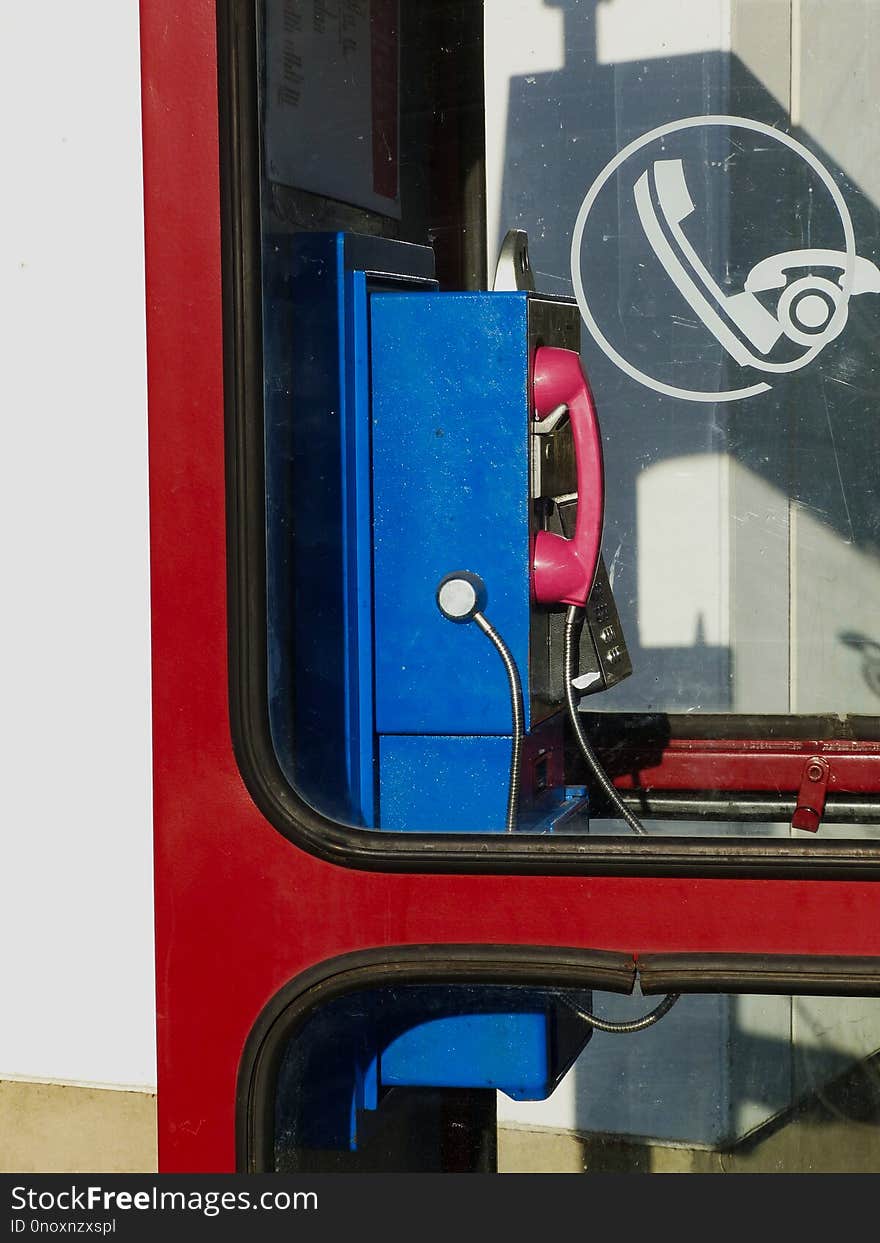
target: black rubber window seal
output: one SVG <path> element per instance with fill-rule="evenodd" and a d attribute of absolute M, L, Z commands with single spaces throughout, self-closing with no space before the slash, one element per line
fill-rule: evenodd
<path fill-rule="evenodd" d="M 756 993 L 796 996 L 880 996 L 880 958 L 854 957 L 679 953 L 638 955 L 606 950 L 510 945 L 430 944 L 357 951 L 322 962 L 286 984 L 265 1006 L 247 1037 L 239 1068 L 236 1097 L 236 1159 L 238 1172 L 254 1173 L 270 1171 L 273 1162 L 275 1086 L 281 1061 L 288 1044 L 316 1009 L 345 994 L 396 984 L 450 984 L 528 986 L 551 990 L 588 989 L 630 995 L 637 981 L 643 994 L 676 993 L 703 994 Z"/>

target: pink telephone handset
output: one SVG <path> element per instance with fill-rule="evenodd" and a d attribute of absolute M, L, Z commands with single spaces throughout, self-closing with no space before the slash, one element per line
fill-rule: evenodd
<path fill-rule="evenodd" d="M 585 606 L 593 583 L 600 555 L 604 510 L 604 476 L 601 436 L 592 395 L 577 353 L 556 347 L 538 347 L 534 368 L 534 403 L 536 420 L 543 420 L 562 405 L 568 409 L 575 450 L 578 499 L 574 535 L 572 539 L 544 530 L 537 532 L 533 554 L 533 581 L 535 597 L 539 603 Z"/>

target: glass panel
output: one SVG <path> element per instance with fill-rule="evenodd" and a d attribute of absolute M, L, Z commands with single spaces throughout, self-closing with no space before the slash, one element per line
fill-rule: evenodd
<path fill-rule="evenodd" d="M 648 754 L 661 758 L 670 733 L 688 737 L 696 717 L 717 737 L 873 739 L 880 682 L 880 514 L 874 485 L 880 438 L 873 412 L 878 377 L 871 352 L 880 308 L 877 136 L 858 100 L 869 97 L 880 6 L 872 0 L 501 0 L 400 5 L 394 0 L 266 0 L 258 5 L 266 574 L 266 673 L 272 745 L 287 781 L 317 810 L 347 825 L 398 832 L 577 834 L 596 832 L 618 831 L 596 794 L 602 781 L 569 744 L 572 721 L 638 713 Z M 678 807 L 690 819 L 652 833 L 786 836 L 795 794 L 790 778 L 768 786 L 789 791 L 791 807 L 739 810 L 730 823 L 701 820 L 718 809 Z M 873 790 L 863 771 L 855 786 L 836 770 L 829 788 L 857 799 L 829 814 L 836 836 L 863 836 L 880 811 L 857 804 Z M 704 768 L 675 789 L 713 791 L 717 779 Z M 731 796 L 768 788 L 744 777 Z"/>
<path fill-rule="evenodd" d="M 528 230 L 539 288 L 578 296 L 585 319 L 584 356 L 603 426 L 607 477 L 605 551 L 633 661 L 633 676 L 590 705 L 595 711 L 876 714 L 878 703 L 880 522 L 875 473 L 880 455 L 875 352 L 879 310 L 877 131 L 863 102 L 873 97 L 880 5 L 867 0 L 487 0 L 487 173 L 490 253 L 511 226 Z"/>
<path fill-rule="evenodd" d="M 741 995 L 682 996 L 655 1025 L 634 1034 L 594 1032 L 578 1015 L 595 1012 L 611 1022 L 628 1022 L 656 1008 L 659 999 L 550 991 L 516 986 L 385 986 L 339 998 L 311 1015 L 283 1048 L 273 1100 L 267 1103 L 274 1118 L 274 1164 L 278 1172 L 336 1170 L 461 1170 L 541 1172 L 880 1172 L 880 1000 Z"/>

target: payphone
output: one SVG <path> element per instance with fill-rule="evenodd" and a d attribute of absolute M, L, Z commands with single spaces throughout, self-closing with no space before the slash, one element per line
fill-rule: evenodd
<path fill-rule="evenodd" d="M 292 565 L 297 689 L 295 706 L 296 786 L 317 805 L 364 827 L 406 832 L 583 832 L 587 790 L 565 784 L 565 709 L 583 746 L 576 704 L 582 695 L 613 685 L 632 670 L 600 550 L 604 487 L 601 438 L 592 396 L 580 363 L 580 316 L 574 300 L 535 293 L 524 234 L 512 233 L 505 244 L 493 291 L 441 292 L 434 281 L 431 249 L 381 239 L 339 234 L 304 234 L 293 239 L 293 411 L 290 430 L 291 477 L 296 480 Z"/>

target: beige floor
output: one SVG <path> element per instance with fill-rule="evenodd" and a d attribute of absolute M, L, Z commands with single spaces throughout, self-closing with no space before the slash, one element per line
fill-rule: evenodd
<path fill-rule="evenodd" d="M 869 1108 L 859 1116 L 849 1116 L 832 1102 L 811 1104 L 726 1153 L 628 1142 L 612 1138 L 512 1127 L 499 1129 L 499 1168 L 501 1172 L 631 1172 L 635 1173 L 774 1172 L 880 1172 L 880 1116 Z M 93 1173 L 156 1171 L 156 1097 L 149 1094 L 54 1085 L 0 1081 L 0 1172 Z"/>
<path fill-rule="evenodd" d="M 725 1153 L 669 1146 L 641 1144 L 516 1128 L 499 1130 L 499 1172 L 587 1173 L 591 1172 L 662 1173 L 880 1173 L 880 1131 L 876 1124 L 841 1122 L 816 1124 L 800 1123 L 785 1127 L 755 1144 Z"/>
<path fill-rule="evenodd" d="M 95 1089 L 61 1085 L 0 1081 L 0 1172 L 84 1172 L 123 1173 L 156 1171 L 157 1165 L 156 1097 L 145 1093 Z"/>
<path fill-rule="evenodd" d="M 880 1054 L 852 1065 L 847 1071 L 725 1151 L 713 1151 L 627 1141 L 619 1138 L 511 1128 L 499 1132 L 499 1170 L 507 1172 L 791 1173 L 880 1173 Z"/>

